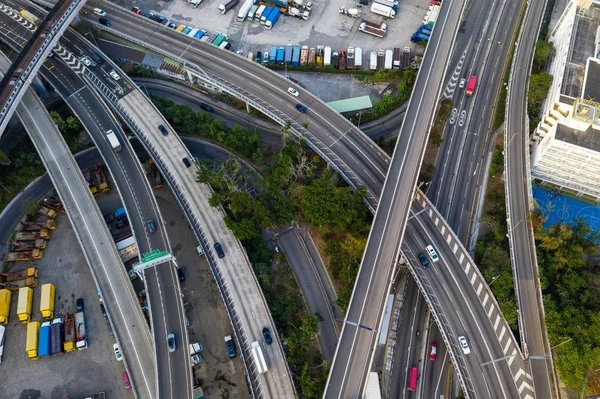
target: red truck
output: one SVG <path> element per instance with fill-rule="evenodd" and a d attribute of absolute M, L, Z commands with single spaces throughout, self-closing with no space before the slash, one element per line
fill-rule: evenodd
<path fill-rule="evenodd" d="M 477 77 L 475 76 L 471 76 L 469 79 L 466 90 L 466 96 L 472 96 L 475 90 L 477 81 Z"/>

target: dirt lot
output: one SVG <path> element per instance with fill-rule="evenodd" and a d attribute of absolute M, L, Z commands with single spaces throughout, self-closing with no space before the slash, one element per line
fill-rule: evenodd
<path fill-rule="evenodd" d="M 29 360 L 25 351 L 26 326 L 18 322 L 17 311 L 17 294 L 13 293 L 10 320 L 6 333 L 3 359 L 0 365 L 0 398 L 44 398 L 58 399 L 69 398 L 79 398 L 101 391 L 105 392 L 108 398 L 133 398 L 131 391 L 126 391 L 123 386 L 122 375 L 125 371 L 123 364 L 115 359 L 112 346 L 115 341 L 110 337 L 107 322 L 102 316 L 94 283 L 83 254 L 66 215 L 60 213 L 57 219 L 57 229 L 53 231 L 42 260 L 31 262 L 19 262 L 13 266 L 13 270 L 21 270 L 26 267 L 37 267 L 39 271 L 39 285 L 34 290 L 32 321 L 42 321 L 39 305 L 40 286 L 45 283 L 53 283 L 56 288 L 55 316 L 76 310 L 76 298 L 84 298 L 86 323 L 88 331 L 88 349 L 40 359 L 35 361 Z"/>
<path fill-rule="evenodd" d="M 191 324 L 188 329 L 190 342 L 200 342 L 204 348 L 201 354 L 203 361 L 195 367 L 194 372 L 195 377 L 200 379 L 207 398 L 224 398 L 226 393 L 229 398 L 250 398 L 243 370 L 243 365 L 239 357 L 229 360 L 225 348 L 224 337 L 233 333 L 223 302 L 217 288 L 216 284 L 204 257 L 199 257 L 195 250 L 196 240 L 177 202 L 168 188 L 164 187 L 154 191 L 164 219 L 171 247 L 171 253 L 176 256 L 178 265 L 185 273 L 186 281 L 181 283 L 184 296 L 184 302 L 192 302 L 193 310 L 186 314 Z"/>
<path fill-rule="evenodd" d="M 237 22 L 237 14 L 244 1 L 240 0 L 238 6 L 223 15 L 218 10 L 219 5 L 226 0 L 203 0 L 197 9 L 192 7 L 185 1 L 177 0 L 166 2 L 162 0 L 126 0 L 114 2 L 122 7 L 129 8 L 136 6 L 140 7 L 144 13 L 154 11 L 182 24 L 213 32 L 223 32 L 229 35 L 234 49 L 241 49 L 246 52 L 252 50 L 261 50 L 270 45 L 300 44 L 315 47 L 319 45 L 328 45 L 340 50 L 349 46 L 361 47 L 364 54 L 376 49 L 388 49 L 396 47 L 413 46 L 409 39 L 420 25 L 429 7 L 429 0 L 399 0 L 399 10 L 394 19 L 386 19 L 370 12 L 370 5 L 361 8 L 361 18 L 356 19 L 339 14 L 339 7 L 356 8 L 360 6 L 356 0 L 334 0 L 330 1 L 314 0 L 311 18 L 307 21 L 283 15 L 272 30 L 265 29 L 260 23 L 247 21 Z M 385 22 L 388 26 L 388 31 L 385 37 L 382 39 L 357 31 L 362 18 L 375 22 Z"/>

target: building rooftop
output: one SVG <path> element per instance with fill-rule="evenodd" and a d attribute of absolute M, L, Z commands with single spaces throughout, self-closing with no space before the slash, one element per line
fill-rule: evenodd
<path fill-rule="evenodd" d="M 589 100 L 600 103 L 600 60 L 593 58 L 588 58 L 587 65 L 586 75 L 584 81 L 584 85 L 583 89 L 582 98 L 586 100 Z"/>
<path fill-rule="evenodd" d="M 361 96 L 342 100 L 327 102 L 328 105 L 335 110 L 340 113 L 356 111 L 373 107 L 369 96 Z"/>
<path fill-rule="evenodd" d="M 569 125 L 558 123 L 555 138 L 562 141 L 584 148 L 594 151 L 600 152 L 600 130 L 593 128 L 590 124 L 585 124 L 581 127 L 586 126 L 585 130 L 578 129 L 577 126 Z"/>

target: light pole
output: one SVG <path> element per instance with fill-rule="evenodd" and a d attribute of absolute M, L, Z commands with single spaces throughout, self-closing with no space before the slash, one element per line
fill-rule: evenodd
<path fill-rule="evenodd" d="M 357 113 L 355 116 L 358 116 L 359 118 L 357 128 L 360 128 L 360 124 L 361 120 L 362 112 Z"/>
<path fill-rule="evenodd" d="M 500 275 L 496 275 L 498 276 L 494 276 L 488 285 L 488 287 L 500 277 Z"/>

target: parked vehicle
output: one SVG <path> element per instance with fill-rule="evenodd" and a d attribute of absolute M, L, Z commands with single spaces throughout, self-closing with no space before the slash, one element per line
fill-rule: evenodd
<path fill-rule="evenodd" d="M 225 342 L 226 346 L 227 355 L 231 358 L 236 356 L 236 353 L 235 344 L 231 336 L 232 335 L 229 335 L 224 337 Z"/>
<path fill-rule="evenodd" d="M 38 359 L 38 347 L 39 333 L 41 322 L 34 321 L 27 323 L 26 349 L 27 354 L 29 358 L 33 360 Z"/>
<path fill-rule="evenodd" d="M 285 54 L 285 63 L 286 65 L 290 65 L 292 64 L 293 50 L 293 45 L 289 44 L 286 45 Z"/>
<path fill-rule="evenodd" d="M 186 279 L 185 274 L 182 269 L 177 269 L 177 272 L 178 278 L 180 282 L 184 282 Z"/>
<path fill-rule="evenodd" d="M 391 50 L 386 50 L 385 55 L 384 69 L 387 70 L 391 70 L 393 66 L 393 51 Z"/>
<path fill-rule="evenodd" d="M 52 322 L 51 327 L 51 351 L 52 355 L 62 354 L 64 351 L 64 335 L 63 320 L 60 316 L 59 318 L 55 318 Z"/>
<path fill-rule="evenodd" d="M 277 50 L 276 63 L 282 65 L 284 64 L 285 60 L 285 50 L 283 47 L 279 47 Z"/>
<path fill-rule="evenodd" d="M 66 313 L 64 320 L 64 343 L 63 345 L 65 352 L 73 352 L 76 348 L 75 343 L 76 337 L 74 316 L 70 313 Z"/>
<path fill-rule="evenodd" d="M 295 45 L 294 47 L 293 45 L 292 62 L 292 66 L 298 67 L 299 65 L 300 67 L 300 58 L 301 48 L 299 45 Z"/>
<path fill-rule="evenodd" d="M 255 60 L 257 63 L 261 63 L 262 61 L 262 53 L 261 51 L 257 51 L 257 52 Z"/>
<path fill-rule="evenodd" d="M 225 4 L 220 4 L 218 8 L 221 13 L 221 14 L 225 14 L 228 11 L 235 7 L 239 2 L 239 0 L 231 0 Z"/>
<path fill-rule="evenodd" d="M 259 7 L 259 5 L 252 5 L 252 6 L 249 11 L 247 15 L 248 20 L 252 21 L 253 20 L 256 13 Z"/>
<path fill-rule="evenodd" d="M 410 47 L 406 46 L 407 47 L 404 47 L 402 54 L 402 63 L 401 67 L 404 68 L 408 68 L 410 64 L 410 55 L 411 51 Z"/>
<path fill-rule="evenodd" d="M 55 295 L 55 285 L 48 283 L 41 286 L 40 309 L 41 314 L 44 319 L 54 319 Z"/>
<path fill-rule="evenodd" d="M 123 375 L 123 380 L 125 389 L 131 389 L 131 384 L 127 373 L 126 371 Z"/>
<path fill-rule="evenodd" d="M 324 48 L 323 61 L 323 65 L 326 66 L 331 65 L 331 63 L 332 51 L 330 46 L 325 46 Z"/>
<path fill-rule="evenodd" d="M 114 343 L 113 346 L 113 350 L 117 361 L 122 361 L 123 359 L 123 357 L 119 346 L 118 343 Z"/>
<path fill-rule="evenodd" d="M 254 16 L 254 20 L 260 22 L 262 16 L 267 7 L 266 5 L 260 5 L 257 10 Z"/>
<path fill-rule="evenodd" d="M 355 54 L 354 55 L 354 69 L 361 69 L 362 67 L 363 59 L 363 55 L 362 48 L 358 47 L 357 46 L 354 50 Z"/>
<path fill-rule="evenodd" d="M 7 289 L 0 289 L 0 324 L 5 326 L 8 325 L 10 312 L 12 296 L 12 292 Z"/>
<path fill-rule="evenodd" d="M 87 337 L 86 327 L 84 313 L 82 312 L 77 312 L 75 315 L 75 321 L 76 343 L 76 348 L 79 350 L 83 350 L 88 348 Z"/>
<path fill-rule="evenodd" d="M 401 65 L 400 64 L 400 49 L 398 48 L 394 48 L 393 51 L 393 68 L 396 69 L 400 69 Z"/>
<path fill-rule="evenodd" d="M 386 5 L 375 2 L 373 2 L 371 6 L 371 12 L 375 13 L 376 14 L 381 15 L 387 18 L 391 18 L 391 19 L 395 18 L 396 11 L 393 8 Z"/>
<path fill-rule="evenodd" d="M 359 27 L 359 31 L 378 37 L 383 38 L 387 30 L 387 26 L 385 23 L 377 24 L 369 21 L 363 20 Z"/>
<path fill-rule="evenodd" d="M 83 298 L 78 298 L 76 302 L 77 311 L 80 312 L 82 312 L 84 309 L 84 302 Z"/>
<path fill-rule="evenodd" d="M 281 14 L 281 12 L 279 8 L 275 8 L 269 15 L 266 20 L 265 25 L 269 30 L 275 25 L 279 18 Z"/>
<path fill-rule="evenodd" d="M 45 357 L 51 355 L 50 339 L 51 327 L 51 322 L 43 322 L 40 329 L 39 333 L 38 342 L 38 357 Z"/>
<path fill-rule="evenodd" d="M 237 21 L 241 22 L 245 20 L 250 10 L 254 5 L 254 0 L 246 0 L 242 5 L 238 13 L 237 20 Z"/>
<path fill-rule="evenodd" d="M 251 350 L 254 361 L 258 372 L 262 374 L 267 372 L 268 368 L 263 354 L 262 349 L 258 341 L 251 342 Z"/>
<path fill-rule="evenodd" d="M 19 289 L 17 308 L 17 313 L 20 323 L 29 323 L 31 319 L 32 306 L 33 298 L 33 289 L 29 287 L 23 287 Z"/>
<path fill-rule="evenodd" d="M 371 51 L 370 56 L 369 70 L 376 70 L 377 68 L 377 52 L 375 51 Z"/>

